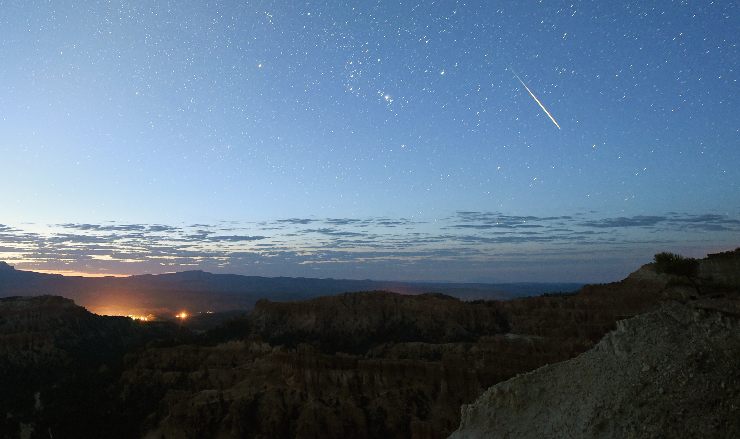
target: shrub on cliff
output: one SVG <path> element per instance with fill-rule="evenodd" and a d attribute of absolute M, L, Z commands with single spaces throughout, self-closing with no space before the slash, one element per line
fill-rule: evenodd
<path fill-rule="evenodd" d="M 654 255 L 655 268 L 657 272 L 676 275 L 694 276 L 697 274 L 699 262 L 693 258 L 687 258 L 680 255 L 668 252 L 662 252 Z"/>

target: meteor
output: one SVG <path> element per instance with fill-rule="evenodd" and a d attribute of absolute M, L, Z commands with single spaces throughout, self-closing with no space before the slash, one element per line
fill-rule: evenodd
<path fill-rule="evenodd" d="M 561 127 L 552 115 L 530 89 L 513 69 L 510 69 L 518 81 L 519 81 L 529 94 L 536 102 L 545 113 L 560 131 Z"/>

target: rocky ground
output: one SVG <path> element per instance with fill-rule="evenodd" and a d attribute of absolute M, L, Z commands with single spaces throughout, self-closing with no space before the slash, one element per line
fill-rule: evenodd
<path fill-rule="evenodd" d="M 118 402 L 113 390 L 121 372 L 123 356 L 141 349 L 152 340 L 164 339 L 177 340 L 177 327 L 164 323 L 144 324 L 122 317 L 104 317 L 90 313 L 70 300 L 56 296 L 0 298 L 0 415 L 0 437 L 94 437 L 125 422 L 118 415 Z"/>
<path fill-rule="evenodd" d="M 662 293 L 665 299 L 658 310 L 624 320 L 592 349 L 573 359 L 543 367 L 493 386 L 472 404 L 463 406 L 461 424 L 450 438 L 531 438 L 554 437 L 587 438 L 692 438 L 703 437 L 740 438 L 740 301 L 738 252 L 712 256 L 701 262 L 699 278 L 690 280 L 657 274 L 651 267 L 645 267 L 632 275 L 633 280 L 666 277 L 667 281 Z"/>
<path fill-rule="evenodd" d="M 459 407 L 472 401 L 491 385 L 543 365 L 565 360 L 588 349 L 616 325 L 616 320 L 657 308 L 669 279 L 659 276 L 642 276 L 611 284 L 587 287 L 578 294 L 531 298 L 504 302 L 488 301 L 465 302 L 443 295 L 405 296 L 381 292 L 350 294 L 286 303 L 260 301 L 247 319 L 233 327 L 237 337 L 224 333 L 212 345 L 182 346 L 146 351 L 127 367 L 122 379 L 126 403 L 141 406 L 153 391 L 161 404 L 152 407 L 144 427 L 149 437 L 180 438 L 215 437 L 326 437 L 443 438 L 459 426 Z M 145 388 L 148 397 L 136 396 Z"/>
<path fill-rule="evenodd" d="M 707 310 L 694 303 L 684 304 L 673 302 L 662 306 L 659 310 L 620 322 L 618 329 L 609 334 L 591 350 L 573 359 L 544 367 L 493 386 L 472 404 L 463 407 L 461 426 L 450 438 L 531 438 L 554 437 L 585 438 L 657 438 L 740 437 L 740 315 Z"/>
<path fill-rule="evenodd" d="M 578 437 L 650 437 L 666 430 L 677 434 L 734 431 L 730 416 L 737 410 L 738 306 L 735 270 L 738 253 L 702 260 L 701 275 L 693 278 L 657 273 L 653 266 L 645 266 L 621 282 L 583 287 L 577 294 L 553 295 L 505 301 L 464 301 L 438 294 L 408 296 L 382 292 L 354 293 L 297 302 L 259 301 L 253 311 L 200 335 L 175 326 L 139 323 L 122 318 L 96 316 L 60 297 L 14 298 L 0 300 L 0 369 L 2 380 L 0 437 L 301 438 L 444 438 L 455 430 L 459 437 L 505 437 L 563 435 Z M 465 405 L 462 425 L 459 408 Z"/>

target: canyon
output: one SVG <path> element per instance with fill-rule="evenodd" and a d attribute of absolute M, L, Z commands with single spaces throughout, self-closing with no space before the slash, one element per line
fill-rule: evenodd
<path fill-rule="evenodd" d="M 658 272 L 653 264 L 646 265 L 618 283 L 585 286 L 576 293 L 552 294 L 503 301 L 483 300 L 465 301 L 439 293 L 408 295 L 379 291 L 340 294 L 298 301 L 258 300 L 249 313 L 236 315 L 212 327 L 197 330 L 172 322 L 141 322 L 121 317 L 97 316 L 63 298 L 47 296 L 0 298 L 0 371 L 9 391 L 0 398 L 3 410 L 2 435 L 10 437 L 122 437 L 181 438 L 347 437 L 442 438 L 454 433 L 458 437 L 518 437 L 516 427 L 496 431 L 501 416 L 512 425 L 542 425 L 527 420 L 546 403 L 553 413 L 571 407 L 553 395 L 561 395 L 568 375 L 598 376 L 608 370 L 657 369 L 665 360 L 653 351 L 663 342 L 686 357 L 705 355 L 710 369 L 716 363 L 719 371 L 737 371 L 716 358 L 713 348 L 694 350 L 698 337 L 679 342 L 682 329 L 694 335 L 719 313 L 729 321 L 722 343 L 737 342 L 736 320 L 740 314 L 736 273 L 740 252 L 735 251 L 699 260 L 699 275 L 690 277 Z M 597 400 L 610 407 L 620 404 L 590 380 L 579 383 L 581 391 L 601 394 L 589 401 L 575 394 L 568 402 L 572 407 Z M 592 437 L 600 431 L 621 433 L 634 431 L 596 420 L 580 437 Z M 651 398 L 670 400 L 680 394 L 665 389 L 673 374 L 651 388 Z M 607 369 L 603 352 L 632 352 Z M 724 381 L 727 398 L 738 396 L 738 380 L 730 377 Z M 692 310 L 707 314 L 692 327 Z M 635 386 L 629 374 L 619 386 Z M 660 338 L 664 329 L 674 335 L 669 341 Z M 672 327 L 666 315 L 681 316 Z M 687 382 L 684 392 L 693 392 L 692 382 Z M 548 375 L 569 366 L 572 371 Z M 728 428 L 720 418 L 715 428 Z M 623 348 L 605 348 L 610 342 Z"/>

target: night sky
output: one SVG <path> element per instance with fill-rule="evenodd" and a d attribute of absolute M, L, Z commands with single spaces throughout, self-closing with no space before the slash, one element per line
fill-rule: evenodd
<path fill-rule="evenodd" d="M 664 250 L 696 256 L 740 246 L 740 129 L 738 75 L 738 3 L 734 1 L 521 1 L 328 2 L 216 1 L 0 1 L 0 258 L 20 268 L 90 273 L 135 274 L 197 269 L 240 274 L 419 280 L 496 281 L 615 281 Z"/>

